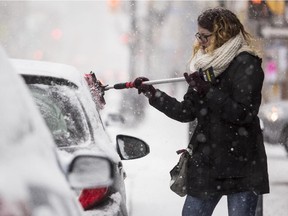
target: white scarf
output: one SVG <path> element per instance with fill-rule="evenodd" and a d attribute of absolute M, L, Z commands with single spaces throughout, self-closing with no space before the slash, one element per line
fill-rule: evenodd
<path fill-rule="evenodd" d="M 244 51 L 246 51 L 252 54 L 253 55 L 257 56 L 257 55 L 246 42 L 241 32 L 239 34 L 229 40 L 220 47 L 216 49 L 211 53 L 205 53 L 204 50 L 200 49 L 197 52 L 190 62 L 190 71 L 193 72 L 197 71 L 201 68 L 203 70 L 205 70 L 212 66 L 216 77 L 222 73 L 229 65 L 232 60 L 240 53 Z"/>

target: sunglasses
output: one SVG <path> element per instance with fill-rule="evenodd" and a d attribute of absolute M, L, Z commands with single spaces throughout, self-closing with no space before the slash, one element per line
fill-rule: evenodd
<path fill-rule="evenodd" d="M 207 42 L 209 37 L 213 35 L 211 34 L 208 35 L 200 34 L 198 31 L 195 35 L 196 39 L 200 42 L 206 43 Z"/>

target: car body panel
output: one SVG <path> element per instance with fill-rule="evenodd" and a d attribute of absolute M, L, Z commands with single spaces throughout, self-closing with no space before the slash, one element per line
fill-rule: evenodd
<path fill-rule="evenodd" d="M 88 150 L 92 152 L 103 154 L 113 161 L 114 165 L 114 182 L 110 189 L 111 189 L 109 197 L 105 201 L 104 203 L 96 207 L 91 210 L 85 211 L 85 215 L 91 215 L 96 216 L 100 215 L 115 216 L 127 215 L 126 201 L 126 197 L 124 179 L 126 175 L 123 169 L 120 157 L 117 153 L 115 144 L 111 142 L 110 138 L 106 132 L 102 122 L 102 120 L 96 105 L 93 100 L 87 84 L 82 74 L 72 67 L 66 67 L 58 63 L 42 62 L 21 60 L 17 59 L 12 59 L 11 61 L 14 66 L 26 81 L 30 85 L 35 77 L 40 78 L 39 82 L 44 77 L 53 82 L 53 80 L 61 78 L 70 82 L 70 84 L 66 82 L 61 85 L 59 93 L 67 94 L 67 99 L 74 95 L 80 103 L 83 110 L 85 110 L 85 117 L 90 125 L 89 130 L 92 134 L 93 139 L 87 139 L 86 143 L 84 142 L 78 145 L 66 146 L 58 147 L 60 149 L 73 154 L 80 150 Z M 41 88 L 43 88 L 37 84 L 35 85 Z M 55 94 L 56 89 L 52 89 Z"/>
<path fill-rule="evenodd" d="M 4 51 L 0 48 L 0 61 L 1 66 L 0 77 L 0 99 L 1 103 L 0 110 L 0 173 L 2 174 L 0 180 L 0 198 L 1 202 L 0 211 L 0 215 L 11 215 L 16 216 L 33 215 L 38 216 L 42 215 L 53 216 L 57 215 L 66 216 L 78 216 L 82 215 L 83 211 L 78 202 L 59 166 L 54 142 L 50 132 L 47 127 L 36 106 L 25 83 L 19 77 L 11 65 Z"/>

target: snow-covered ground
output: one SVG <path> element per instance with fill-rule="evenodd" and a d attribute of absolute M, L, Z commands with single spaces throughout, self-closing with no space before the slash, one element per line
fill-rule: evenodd
<path fill-rule="evenodd" d="M 131 161 L 124 161 L 124 166 L 127 173 L 126 183 L 130 201 L 130 216 L 158 216 L 160 215 L 173 216 L 180 215 L 185 198 L 180 197 L 172 192 L 169 188 L 169 170 L 178 162 L 178 157 L 175 151 L 186 146 L 188 142 L 188 124 L 184 124 L 170 119 L 150 106 L 147 105 L 146 116 L 141 123 L 133 128 L 117 127 L 119 128 L 106 128 L 114 133 L 121 133 L 136 136 L 143 139 L 150 145 L 151 153 L 144 158 Z M 266 144 L 266 148 L 268 157 L 271 191 L 270 195 L 264 195 L 263 202 L 263 216 L 283 216 L 288 214 L 288 158 L 283 148 L 278 145 L 272 145 Z M 228 216 L 225 196 L 220 201 L 215 210 L 213 216 Z M 109 106 L 109 100 L 107 100 L 107 106 Z M 116 94 L 114 93 L 106 93 L 109 94 Z"/>

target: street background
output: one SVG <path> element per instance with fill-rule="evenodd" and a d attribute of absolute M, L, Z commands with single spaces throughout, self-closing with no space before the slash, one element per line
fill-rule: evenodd
<path fill-rule="evenodd" d="M 105 84 L 112 84 L 120 82 L 132 81 L 136 76 L 146 76 L 150 79 L 180 77 L 186 71 L 197 29 L 197 17 L 201 11 L 209 7 L 224 6 L 235 12 L 248 30 L 255 36 L 253 43 L 260 52 L 263 60 L 263 67 L 265 74 L 265 81 L 263 91 L 263 104 L 273 101 L 284 100 L 288 98 L 288 67 L 287 63 L 288 45 L 288 7 L 287 1 L 252 0 L 230 1 L 168 1 L 102 0 L 97 1 L 0 1 L 0 43 L 11 58 L 30 59 L 63 63 L 74 66 L 83 73 L 95 72 L 97 77 Z M 131 162 L 125 162 L 127 173 L 127 189 L 129 193 L 131 211 L 133 216 L 162 215 L 172 216 L 180 214 L 184 200 L 171 192 L 169 188 L 169 172 L 179 158 L 174 151 L 187 146 L 189 134 L 189 125 L 176 122 L 149 107 L 145 98 L 138 96 L 136 91 L 130 90 L 117 91 L 109 90 L 105 95 L 107 103 L 103 116 L 110 112 L 120 112 L 127 119 L 125 126 L 107 128 L 112 133 L 130 133 L 143 139 L 151 146 L 151 154 L 143 159 Z M 264 216 L 283 216 L 288 214 L 287 196 L 288 188 L 288 159 L 281 145 L 266 145 L 268 157 L 271 193 L 263 198 Z M 161 87 L 171 95 L 181 99 L 185 90 L 185 83 L 177 83 Z M 214 215 L 221 216 L 228 215 L 224 198 L 215 211 Z"/>

